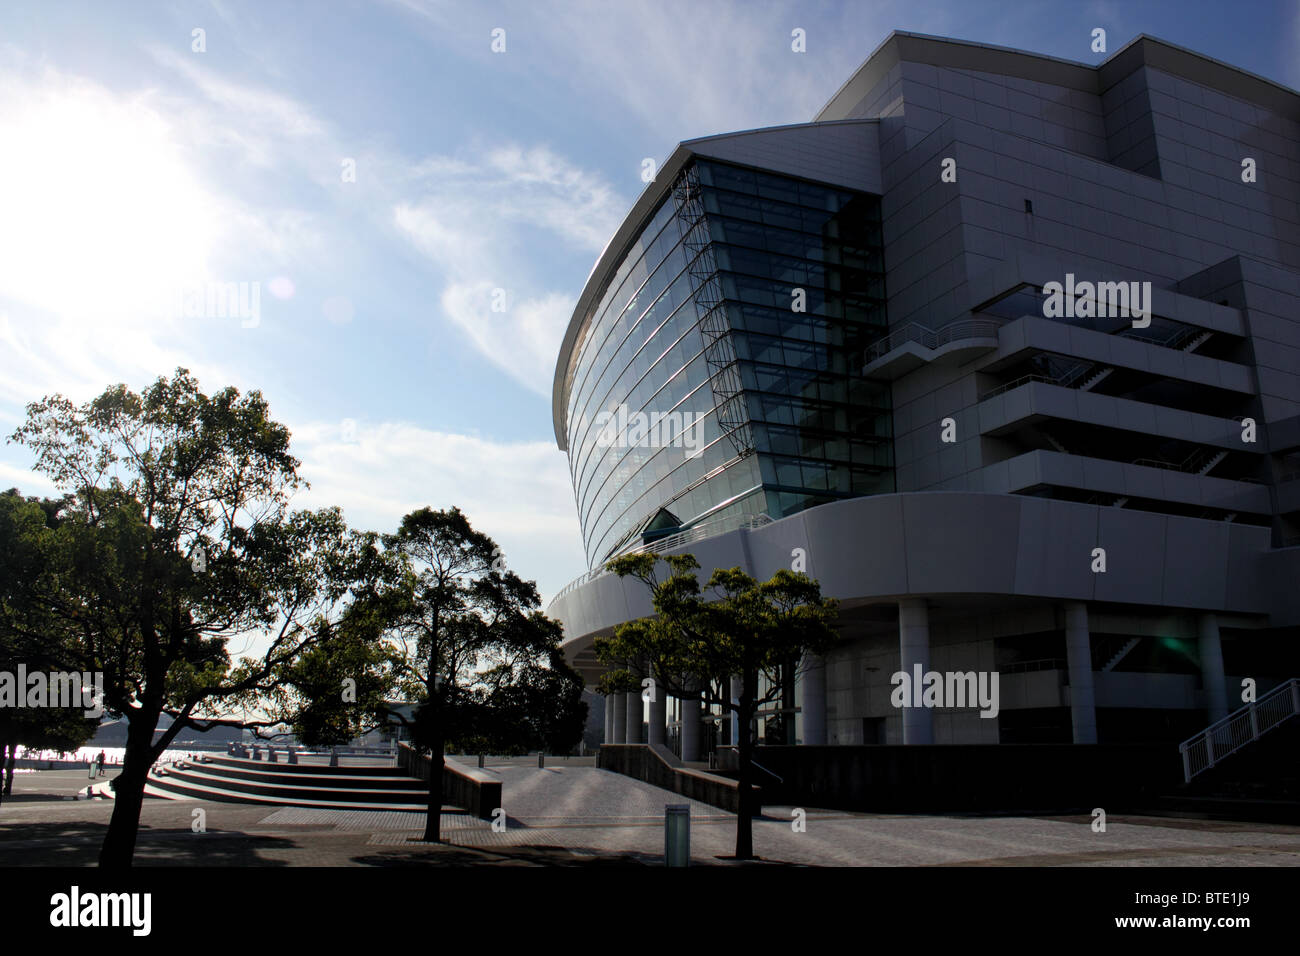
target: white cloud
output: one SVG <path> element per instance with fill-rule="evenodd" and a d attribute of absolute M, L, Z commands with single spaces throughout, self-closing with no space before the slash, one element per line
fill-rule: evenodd
<path fill-rule="evenodd" d="M 292 427 L 294 453 L 303 461 L 299 472 L 313 486 L 294 502 L 297 507 L 318 507 L 340 503 L 351 526 L 393 532 L 404 513 L 425 506 L 441 509 L 459 505 L 475 528 L 488 534 L 500 545 L 508 567 L 526 579 L 536 580 L 545 600 L 586 569 L 573 512 L 573 496 L 565 457 L 549 442 L 495 442 L 473 435 L 453 434 L 398 422 L 311 423 Z"/>
<path fill-rule="evenodd" d="M 445 314 L 487 359 L 540 396 L 549 397 L 555 357 L 577 297 L 546 290 L 527 277 L 526 263 L 537 254 L 534 230 L 594 256 L 601 250 L 626 210 L 626 204 L 599 175 L 575 166 L 546 148 L 510 146 L 484 151 L 475 162 L 462 157 L 432 156 L 413 167 L 410 187 L 420 192 L 419 199 L 395 204 L 392 224 L 428 259 L 442 271 L 446 282 L 440 301 Z M 498 288 L 504 297 L 505 311 L 493 311 L 493 295 Z"/>
<path fill-rule="evenodd" d="M 476 347 L 496 365 L 542 397 L 550 397 L 555 361 L 564 331 L 575 304 L 574 296 L 551 294 L 518 302 L 512 301 L 508 289 L 500 289 L 506 312 L 493 312 L 493 295 L 499 289 L 483 282 L 473 285 L 453 284 L 444 291 L 441 302 L 444 313 L 464 330 Z"/>
<path fill-rule="evenodd" d="M 495 56 L 497 69 L 513 69 L 522 80 L 544 70 L 550 80 L 573 88 L 575 101 L 646 130 L 645 143 L 665 156 L 677 141 L 740 129 L 809 121 L 835 90 L 899 22 L 928 23 L 942 16 L 902 0 L 894 0 L 811 11 L 798 3 L 700 2 L 696 0 L 657 0 L 653 3 L 611 4 L 597 0 L 572 0 L 562 4 L 505 3 L 496 15 L 520 40 L 508 54 Z M 417 14 L 422 27 L 437 39 L 464 36 L 461 7 L 438 0 L 391 0 L 397 8 Z M 806 53 L 795 53 L 791 47 L 794 28 L 806 30 Z M 629 156 L 629 170 L 641 160 Z M 489 55 L 485 38 L 481 55 Z"/>

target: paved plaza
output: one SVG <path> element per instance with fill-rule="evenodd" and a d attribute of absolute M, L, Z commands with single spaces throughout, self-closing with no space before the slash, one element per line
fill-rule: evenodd
<path fill-rule="evenodd" d="M 490 824 L 448 807 L 443 814 L 444 846 L 422 845 L 423 814 L 272 807 L 227 803 L 147 799 L 135 858 L 138 865 L 269 866 L 518 865 L 661 865 L 664 804 L 690 803 L 693 863 L 723 865 L 734 847 L 734 815 L 632 779 L 588 766 L 490 766 L 488 767 L 501 778 L 508 829 L 495 833 Z M 791 808 L 769 807 L 755 824 L 754 849 L 766 864 L 854 866 L 1300 866 L 1300 826 L 1111 815 L 1104 833 L 1093 832 L 1090 816 L 1050 817 L 903 816 L 807 810 L 805 832 L 794 832 Z M 93 865 L 112 811 L 111 800 L 71 800 L 88 782 L 82 771 L 49 771 L 18 775 L 13 796 L 0 805 L 0 865 Z M 195 810 L 201 810 L 206 832 L 194 832 Z"/>

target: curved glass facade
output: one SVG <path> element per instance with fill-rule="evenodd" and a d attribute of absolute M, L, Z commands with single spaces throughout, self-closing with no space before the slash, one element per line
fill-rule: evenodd
<path fill-rule="evenodd" d="M 571 368 L 567 410 L 569 460 L 588 559 L 593 566 L 648 529 L 666 530 L 734 513 L 766 513 L 777 518 L 832 499 L 894 490 L 888 385 L 860 377 L 863 349 L 886 331 L 878 197 L 701 159 L 694 165 L 707 228 L 709 255 L 694 262 L 690 231 L 670 191 L 617 268 L 594 311 Z M 753 448 L 738 448 L 718 421 L 716 383 L 699 317 L 711 306 L 702 299 L 700 262 L 715 270 L 709 288 L 719 290 L 742 392 L 740 404 L 750 424 Z"/>

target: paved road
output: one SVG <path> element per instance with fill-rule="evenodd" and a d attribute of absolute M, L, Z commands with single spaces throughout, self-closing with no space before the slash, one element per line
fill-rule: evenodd
<path fill-rule="evenodd" d="M 136 862 L 143 865 L 417 865 L 463 863 L 495 865 L 660 864 L 663 845 L 662 816 L 665 803 L 690 803 L 677 795 L 619 775 L 587 767 L 545 768 L 520 766 L 491 768 L 501 778 L 508 829 L 495 833 L 489 823 L 448 808 L 443 815 L 444 847 L 418 843 L 424 822 L 421 814 L 315 810 L 190 801 L 148 800 L 145 805 Z M 808 811 L 805 832 L 793 831 L 791 808 L 771 808 L 755 823 L 754 850 L 766 860 L 797 865 L 1228 866 L 1300 866 L 1300 827 L 1111 816 L 1105 833 L 1092 832 L 1090 817 L 927 817 Z M 0 805 L 0 865 L 46 864 L 93 865 L 112 809 L 111 801 L 64 799 L 86 784 L 85 773 L 56 771 L 18 776 L 15 798 Z M 714 808 L 691 803 L 693 862 L 719 863 L 734 850 L 735 817 Z M 193 832 L 194 810 L 201 810 L 206 832 Z"/>

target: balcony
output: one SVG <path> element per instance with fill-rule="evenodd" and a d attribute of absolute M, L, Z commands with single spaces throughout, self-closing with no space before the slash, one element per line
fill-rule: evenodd
<path fill-rule="evenodd" d="M 911 323 L 885 336 L 866 350 L 864 376 L 878 379 L 895 380 L 924 365 L 937 362 L 948 365 L 958 365 L 998 348 L 998 329 L 1003 323 L 997 320 L 983 318 L 957 320 L 936 331 L 917 323 Z"/>

